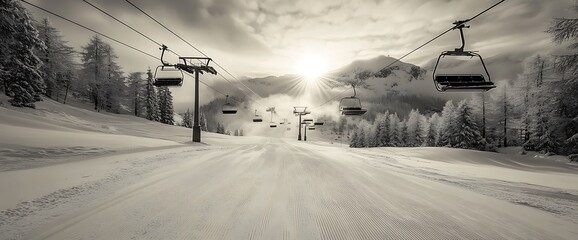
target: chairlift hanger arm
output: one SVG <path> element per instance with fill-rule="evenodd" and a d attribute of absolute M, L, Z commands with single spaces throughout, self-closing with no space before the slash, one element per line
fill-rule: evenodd
<path fill-rule="evenodd" d="M 205 65 L 208 66 L 212 60 L 211 58 L 205 57 L 179 57 L 179 59 L 183 61 L 186 65 L 188 59 L 189 60 L 198 60 Z M 205 61 L 207 62 L 202 62 Z"/>

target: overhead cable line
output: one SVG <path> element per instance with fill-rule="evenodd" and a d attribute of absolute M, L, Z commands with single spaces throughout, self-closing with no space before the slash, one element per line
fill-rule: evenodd
<path fill-rule="evenodd" d="M 479 13 L 468 19 L 460 21 L 456 21 L 456 25 L 443 32 L 431 39 L 414 49 L 392 62 L 384 67 L 382 68 L 387 68 L 402 60 L 403 59 L 413 53 L 427 45 L 436 40 L 442 36 L 453 30 L 457 29 L 462 26 L 483 14 L 497 6 L 505 1 L 506 0 L 501 0 L 483 11 Z M 345 89 L 345 90 L 341 92 L 315 108 L 317 108 L 321 107 L 330 102 L 342 94 L 349 89 Z M 354 84 L 357 85 L 359 84 L 364 80 L 360 79 Z"/>
<path fill-rule="evenodd" d="M 78 26 L 95 33 L 113 41 L 137 51 L 148 56 L 157 60 L 160 60 L 160 58 L 145 52 L 130 45 L 121 41 L 120 41 L 100 32 L 85 26 L 74 21 L 63 16 L 46 9 L 26 1 L 27 0 L 22 0 L 23 2 L 41 10 L 62 19 Z M 214 91 L 221 94 L 225 96 L 227 96 L 227 94 L 225 94 L 217 90 L 206 83 L 202 81 L 200 81 L 202 84 L 208 87 Z M 148 39 L 156 43 L 155 41 L 147 37 L 147 39 Z M 239 102 L 237 100 L 233 99 L 232 100 Z M 191 75 L 187 73 L 190 77 Z M 132 29 L 136 31 L 135 29 L 131 28 Z M 83 52 L 79 52 L 77 53 L 81 53 Z M 119 21 L 120 23 L 120 20 L 116 20 Z"/>
<path fill-rule="evenodd" d="M 145 11 L 128 0 L 124 0 L 145 15 L 171 33 L 178 38 L 197 51 L 206 57 L 210 57 L 209 56 L 196 47 L 179 35 L 162 23 L 153 17 Z M 253 94 L 261 99 L 264 99 L 245 84 L 237 78 L 217 62 L 213 59 L 213 63 L 228 74 L 236 80 L 243 86 L 249 90 Z M 223 79 L 230 83 L 233 87 L 234 86 L 232 82 L 223 76 L 221 75 Z M 262 105 L 258 102 L 255 102 L 260 105 Z"/>
<path fill-rule="evenodd" d="M 76 22 L 56 13 L 29 2 L 25 0 L 20 0 L 23 2 L 27 4 L 57 17 L 85 29 L 95 33 L 115 42 L 122 45 L 132 49 L 143 54 L 155 59 L 160 60 L 160 58 L 146 52 L 121 41 L 118 40 L 100 32 L 88 27 Z"/>
<path fill-rule="evenodd" d="M 158 45 L 158 46 L 162 46 L 162 44 L 156 41 L 150 37 L 141 32 L 117 18 L 107 12 L 106 11 L 91 3 L 86 0 L 82 0 L 86 3 L 92 7 L 96 9 L 102 13 L 112 18 L 126 27 L 130 29 L 139 34 L 150 41 Z M 228 96 L 228 94 L 226 94 L 212 87 L 208 84 L 202 81 L 199 82 L 201 83 L 209 88 L 214 91 L 224 96 Z M 169 50 L 172 53 L 179 57 L 180 57 L 180 55 L 174 52 Z M 186 73 L 189 77 L 195 77 L 188 73 Z M 233 99 L 232 100 L 239 102 L 237 100 Z"/>

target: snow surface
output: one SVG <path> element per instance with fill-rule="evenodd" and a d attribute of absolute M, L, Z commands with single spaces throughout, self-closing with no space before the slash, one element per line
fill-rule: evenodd
<path fill-rule="evenodd" d="M 129 116 L 97 113 L 47 100 L 38 104 L 38 109 L 15 109 L 0 105 L 0 239 L 578 239 L 578 167 L 533 153 L 522 156 L 509 149 L 505 154 L 441 148 L 395 148 L 353 149 L 323 141 L 297 142 L 292 134 L 274 134 L 282 138 L 262 137 L 233 137 L 203 132 L 203 144 L 190 144 L 190 129 L 160 124 Z"/>

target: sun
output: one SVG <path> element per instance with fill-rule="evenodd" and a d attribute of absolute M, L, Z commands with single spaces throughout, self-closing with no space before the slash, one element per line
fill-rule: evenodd
<path fill-rule="evenodd" d="M 325 58 L 321 56 L 315 55 L 309 55 L 300 60 L 297 64 L 297 70 L 298 74 L 303 76 L 309 81 L 314 81 L 318 80 L 320 76 L 327 72 L 327 62 Z"/>

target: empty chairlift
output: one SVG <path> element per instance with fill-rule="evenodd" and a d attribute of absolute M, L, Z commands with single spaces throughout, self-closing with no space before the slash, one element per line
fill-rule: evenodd
<path fill-rule="evenodd" d="M 346 97 L 341 99 L 339 107 L 342 114 L 342 115 L 349 116 L 359 116 L 365 114 L 368 110 L 362 107 L 360 99 L 356 97 L 356 94 L 355 85 L 352 84 L 353 89 L 354 91 L 354 95 L 350 97 Z"/>
<path fill-rule="evenodd" d="M 491 77 L 481 55 L 473 51 L 464 51 L 465 43 L 463 28 L 469 28 L 469 26 L 465 26 L 464 21 L 456 21 L 454 29 L 459 29 L 462 43 L 462 46 L 452 51 L 443 51 L 438 58 L 433 71 L 433 79 L 436 89 L 441 92 L 446 91 L 487 91 L 497 86 L 491 81 Z M 484 70 L 484 74 L 480 73 L 456 74 L 439 74 L 437 70 L 440 60 L 446 56 L 449 57 L 463 57 L 478 58 Z"/>
<path fill-rule="evenodd" d="M 277 126 L 277 125 L 273 120 L 273 115 L 276 114 L 275 107 L 271 107 L 266 110 L 266 111 L 271 113 L 270 126 L 269 124 L 270 128 L 276 128 Z"/>
<path fill-rule="evenodd" d="M 236 107 L 228 101 L 228 95 L 226 95 L 226 99 L 224 104 L 222 108 L 222 113 L 225 114 L 236 114 L 237 112 L 237 107 Z"/>
<path fill-rule="evenodd" d="M 161 65 L 156 68 L 155 72 L 153 85 L 159 87 L 165 86 L 169 87 L 173 87 L 175 86 L 179 87 L 182 86 L 183 82 L 184 76 L 181 70 L 171 65 Z"/>
<path fill-rule="evenodd" d="M 263 122 L 263 117 L 257 113 L 257 110 L 255 110 L 255 114 L 253 118 L 253 122 Z"/>

